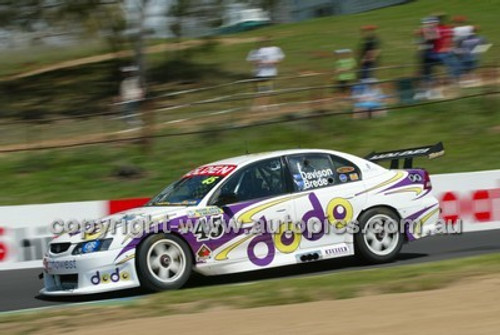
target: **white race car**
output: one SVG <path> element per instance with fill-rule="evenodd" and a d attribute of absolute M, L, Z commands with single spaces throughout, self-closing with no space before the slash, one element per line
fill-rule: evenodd
<path fill-rule="evenodd" d="M 437 157 L 444 152 L 442 143 L 433 146 L 381 153 L 373 153 L 366 159 L 340 152 L 325 150 L 291 150 L 241 156 L 216 162 L 194 169 L 166 188 L 143 207 L 125 211 L 105 218 L 99 222 L 104 225 L 87 232 L 78 231 L 59 235 L 50 243 L 48 252 L 44 260 L 44 287 L 40 292 L 45 295 L 72 295 L 98 293 L 141 286 L 154 291 L 179 288 L 185 284 L 193 270 L 205 275 L 227 274 L 356 255 L 371 263 L 389 262 L 396 258 L 404 242 L 432 234 L 436 228 L 440 211 L 438 201 L 431 193 L 432 188 L 428 173 L 421 169 L 411 169 L 412 159 L 418 156 Z M 392 160 L 391 169 L 383 168 L 373 162 L 381 160 Z M 397 169 L 398 159 L 405 159 L 405 169 Z"/>

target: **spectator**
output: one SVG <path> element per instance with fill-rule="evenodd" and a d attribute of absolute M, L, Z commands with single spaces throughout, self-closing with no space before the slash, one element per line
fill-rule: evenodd
<path fill-rule="evenodd" d="M 271 39 L 268 37 L 263 39 L 258 43 L 258 47 L 250 52 L 247 57 L 247 61 L 248 61 L 254 64 L 254 76 L 257 81 L 257 92 L 267 92 L 273 90 L 273 79 L 278 75 L 277 65 L 283 60 L 285 56 L 282 50 L 278 47 L 271 44 Z"/>
<path fill-rule="evenodd" d="M 433 50 L 439 63 L 443 64 L 447 69 L 449 76 L 455 80 L 458 80 L 460 73 L 460 64 L 454 52 L 454 45 L 453 40 L 454 34 L 453 30 L 451 26 L 447 24 L 447 16 L 444 14 L 440 14 L 438 17 L 439 22 L 437 28 L 438 36 L 434 43 L 434 47 Z"/>
<path fill-rule="evenodd" d="M 120 102 L 122 106 L 122 111 L 125 121 L 130 125 L 141 125 L 142 121 L 138 117 L 138 111 L 140 103 L 144 97 L 144 91 L 141 85 L 139 76 L 137 75 L 138 69 L 136 66 L 129 66 L 121 69 L 124 77 L 120 85 Z"/>
<path fill-rule="evenodd" d="M 377 79 L 373 78 L 360 80 L 360 83 L 354 86 L 352 92 L 352 96 L 354 103 L 353 118 L 363 118 L 375 116 L 385 116 L 387 112 L 384 108 L 385 106 L 385 99 L 387 98 L 379 87 Z"/>
<path fill-rule="evenodd" d="M 418 53 L 418 61 L 420 65 L 419 76 L 421 79 L 421 86 L 419 92 L 415 95 L 414 99 L 418 100 L 430 98 L 433 92 L 432 89 L 433 86 L 432 69 L 437 60 L 433 49 L 435 42 L 439 35 L 437 27 L 438 23 L 438 19 L 434 17 L 426 17 L 421 20 L 421 26 L 415 33 L 417 37 Z"/>
<path fill-rule="evenodd" d="M 417 31 L 418 41 L 418 46 L 421 69 L 420 74 L 424 79 L 426 81 L 430 81 L 432 74 L 432 65 L 436 62 L 436 58 L 433 50 L 435 42 L 439 36 L 438 30 L 437 26 L 438 22 L 437 18 L 433 17 L 427 17 L 421 20 L 421 28 Z"/>
<path fill-rule="evenodd" d="M 368 25 L 361 28 L 362 36 L 362 41 L 359 53 L 360 75 L 360 79 L 365 79 L 373 77 L 373 70 L 377 63 L 380 53 L 380 43 L 376 33 L 377 26 L 373 25 Z"/>
<path fill-rule="evenodd" d="M 462 73 L 463 71 L 463 77 L 461 83 L 462 86 L 474 86 L 478 81 L 474 76 L 473 72 L 477 67 L 480 53 L 485 51 L 486 48 L 480 48 L 483 46 L 487 46 L 486 40 L 482 37 L 476 34 L 478 28 L 474 26 L 469 35 L 461 39 L 461 40 L 457 47 L 457 54 L 461 63 Z"/>
<path fill-rule="evenodd" d="M 341 49 L 335 51 L 336 59 L 335 65 L 335 69 L 336 81 L 340 92 L 345 93 L 349 91 L 350 86 L 356 79 L 356 72 L 357 64 L 350 49 Z"/>
<path fill-rule="evenodd" d="M 454 25 L 453 32 L 453 37 L 455 45 L 457 46 L 460 44 L 461 40 L 469 36 L 472 32 L 474 28 L 475 27 L 467 23 L 468 19 L 464 16 L 455 16 L 452 20 Z"/>

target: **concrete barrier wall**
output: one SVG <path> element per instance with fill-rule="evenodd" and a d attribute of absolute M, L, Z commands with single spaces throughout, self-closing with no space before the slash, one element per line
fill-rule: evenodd
<path fill-rule="evenodd" d="M 16 206 L 0 206 L 0 269 L 25 268 L 41 266 L 41 260 L 46 251 L 47 245 L 51 238 L 49 227 L 52 222 L 57 219 L 66 220 L 80 220 L 97 218 L 135 207 L 141 206 L 149 199 L 140 198 L 134 199 L 96 201 Z M 442 210 L 442 217 L 447 220 L 461 221 L 464 232 L 469 232 L 496 229 L 500 229 L 500 170 L 478 172 L 462 173 L 432 175 L 433 191 L 440 201 Z"/>

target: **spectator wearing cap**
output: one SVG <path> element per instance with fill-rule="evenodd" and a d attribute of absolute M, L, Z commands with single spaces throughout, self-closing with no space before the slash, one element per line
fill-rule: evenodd
<path fill-rule="evenodd" d="M 380 42 L 377 36 L 376 31 L 378 27 L 374 25 L 367 25 L 362 27 L 361 28 L 362 39 L 359 53 L 360 79 L 365 79 L 373 77 L 373 69 L 377 66 L 377 62 L 379 58 L 380 54 Z"/>
<path fill-rule="evenodd" d="M 339 92 L 344 93 L 348 92 L 350 86 L 356 79 L 356 72 L 357 64 L 351 49 L 339 49 L 334 52 L 336 57 L 335 66 L 335 78 L 338 88 Z"/>

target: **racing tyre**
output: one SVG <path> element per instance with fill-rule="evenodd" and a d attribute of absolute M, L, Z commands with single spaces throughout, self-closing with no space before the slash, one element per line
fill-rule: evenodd
<path fill-rule="evenodd" d="M 193 259 L 191 251 L 185 242 L 179 237 L 172 235 L 161 235 L 150 235 L 138 248 L 136 260 L 136 266 L 139 279 L 143 288 L 153 291 L 159 291 L 177 289 L 183 286 L 189 278 L 191 274 L 193 265 Z"/>
<path fill-rule="evenodd" d="M 374 208 L 368 210 L 361 215 L 359 219 L 359 230 L 354 236 L 355 254 L 359 256 L 364 260 L 370 263 L 384 263 L 394 261 L 402 248 L 404 237 L 399 228 L 399 216 L 391 210 L 386 208 Z"/>

